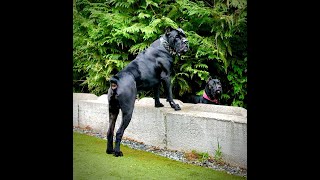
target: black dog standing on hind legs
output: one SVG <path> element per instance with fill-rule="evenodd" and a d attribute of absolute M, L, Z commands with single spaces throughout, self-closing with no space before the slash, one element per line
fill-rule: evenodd
<path fill-rule="evenodd" d="M 219 100 L 221 96 L 222 92 L 222 88 L 221 83 L 219 79 L 214 79 L 210 77 L 207 79 L 206 84 L 203 95 L 201 96 L 195 95 L 191 95 L 185 94 L 182 98 L 184 103 L 191 103 L 198 104 L 196 103 L 210 104 L 214 104 L 218 105 L 220 104 Z"/>
<path fill-rule="evenodd" d="M 165 33 L 157 40 L 152 43 L 149 48 L 148 48 L 142 52 L 122 70 L 114 76 L 110 78 L 110 83 L 111 85 L 108 91 L 109 111 L 109 126 L 107 134 L 107 145 L 106 154 L 114 154 L 116 157 L 124 155 L 120 150 L 120 143 L 125 130 L 131 121 L 136 96 L 139 91 L 148 90 L 153 88 L 154 91 L 155 107 L 161 107 L 165 106 L 159 100 L 160 95 L 159 94 L 160 83 L 164 82 L 164 89 L 167 96 L 167 100 L 172 108 L 178 110 L 182 109 L 173 100 L 170 78 L 173 61 L 173 56 L 176 54 L 180 55 L 188 51 L 189 48 L 187 39 L 184 31 L 180 28 L 176 29 L 168 28 Z M 113 137 L 116 120 L 119 113 L 120 108 L 122 112 L 122 121 L 120 126 L 116 133 L 115 147 L 113 149 Z"/>

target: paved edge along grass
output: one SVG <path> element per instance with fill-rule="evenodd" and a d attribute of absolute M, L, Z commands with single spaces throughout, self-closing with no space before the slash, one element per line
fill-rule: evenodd
<path fill-rule="evenodd" d="M 132 149 L 126 146 L 121 145 L 121 149 L 124 153 L 124 157 L 115 157 L 112 155 L 105 153 L 106 145 L 106 140 L 91 136 L 74 132 L 73 133 L 73 179 L 77 180 L 116 179 L 193 179 L 208 179 L 231 180 L 245 179 L 247 178 L 228 174 L 226 172 L 218 171 L 211 169 L 197 166 L 176 161 L 144 151 Z"/>

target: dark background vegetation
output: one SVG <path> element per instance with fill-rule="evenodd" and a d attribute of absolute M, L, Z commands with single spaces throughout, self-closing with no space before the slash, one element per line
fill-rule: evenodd
<path fill-rule="evenodd" d="M 180 27 L 186 32 L 191 50 L 180 58 L 176 57 L 174 61 L 172 80 L 174 98 L 178 99 L 185 93 L 201 94 L 209 76 L 220 79 L 224 90 L 221 102 L 224 105 L 247 107 L 247 0 L 222 0 L 202 1 L 180 0 L 175 1 L 169 0 L 112 0 L 108 1 L 102 0 L 73 0 L 73 92 L 89 92 L 97 95 L 106 94 L 109 87 L 109 78 L 125 67 L 135 56 L 163 34 L 166 27 L 170 26 L 174 28 Z M 153 95 L 152 91 L 140 93 L 140 97 Z M 165 97 L 162 88 L 160 97 Z"/>

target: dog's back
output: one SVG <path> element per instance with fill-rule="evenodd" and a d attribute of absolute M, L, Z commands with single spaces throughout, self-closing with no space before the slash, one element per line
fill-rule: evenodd
<path fill-rule="evenodd" d="M 185 103 L 192 103 L 194 104 L 201 103 L 201 96 L 197 95 L 189 94 L 184 94 L 181 99 L 183 99 L 181 100 Z"/>

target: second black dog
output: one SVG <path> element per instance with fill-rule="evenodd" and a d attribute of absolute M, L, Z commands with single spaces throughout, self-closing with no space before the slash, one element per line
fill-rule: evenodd
<path fill-rule="evenodd" d="M 110 154 L 114 153 L 114 156 L 123 156 L 123 154 L 120 150 L 120 143 L 125 130 L 131 121 L 136 96 L 139 91 L 153 89 L 154 91 L 155 107 L 163 107 L 164 105 L 160 103 L 159 96 L 159 91 L 160 83 L 163 82 L 165 91 L 167 96 L 167 100 L 170 104 L 170 106 L 176 110 L 180 110 L 179 105 L 174 103 L 173 99 L 170 78 L 173 61 L 173 56 L 177 54 L 179 55 L 186 52 L 188 49 L 188 42 L 184 32 L 181 28 L 175 29 L 169 28 L 164 35 L 163 35 L 157 40 L 151 44 L 151 46 L 142 52 L 121 71 L 110 79 L 111 86 L 108 91 L 109 111 L 109 126 L 107 134 L 107 146 L 106 153 Z M 120 108 L 122 112 L 122 122 L 116 134 L 115 147 L 113 149 L 113 137 L 116 120 L 119 113 Z"/>
<path fill-rule="evenodd" d="M 191 103 L 198 104 L 196 103 L 211 104 L 220 104 L 220 102 L 219 100 L 221 96 L 222 92 L 222 88 L 221 83 L 219 79 L 212 79 L 210 76 L 209 79 L 205 82 L 207 83 L 205 87 L 204 92 L 202 96 L 196 95 L 191 95 L 187 94 L 183 96 L 182 101 L 185 103 Z"/>

